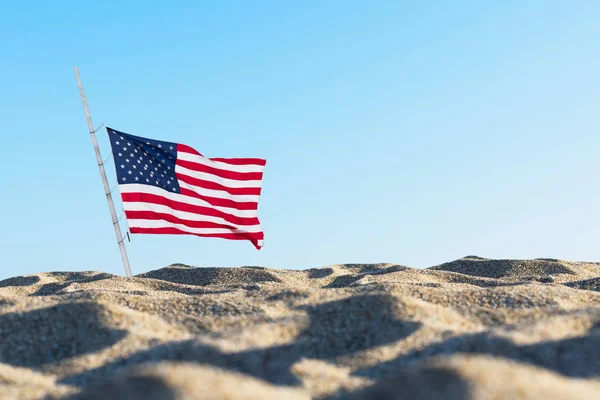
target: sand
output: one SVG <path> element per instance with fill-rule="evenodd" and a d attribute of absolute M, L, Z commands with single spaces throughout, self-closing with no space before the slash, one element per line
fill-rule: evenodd
<path fill-rule="evenodd" d="M 337 265 L 301 271 L 279 270 L 255 267 L 227 268 L 195 268 L 177 264 L 128 279 L 100 272 L 64 272 L 42 273 L 0 281 L 0 399 L 467 399 L 600 399 L 600 263 L 572 262 L 548 259 L 524 260 L 491 260 L 473 256 L 422 270 L 391 264 Z"/>

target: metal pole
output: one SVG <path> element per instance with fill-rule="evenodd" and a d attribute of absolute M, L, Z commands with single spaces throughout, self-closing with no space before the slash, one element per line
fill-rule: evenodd
<path fill-rule="evenodd" d="M 113 224 L 121 255 L 125 271 L 127 277 L 131 277 L 132 275 L 127 254 L 114 205 L 103 163 L 101 155 L 87 103 L 82 84 L 80 78 L 78 68 L 74 68 L 80 94 L 85 112 L 90 133 L 94 147 L 100 173 L 103 183 L 108 204 L 112 219 Z"/>

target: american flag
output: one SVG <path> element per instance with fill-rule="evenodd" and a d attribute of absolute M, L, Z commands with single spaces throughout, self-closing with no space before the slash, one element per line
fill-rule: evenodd
<path fill-rule="evenodd" d="M 187 234 L 236 240 L 250 240 L 258 250 L 263 246 L 264 237 L 258 217 L 258 204 L 266 161 L 258 158 L 207 158 L 188 145 L 144 138 L 107 128 L 124 209 L 131 233 L 148 234 Z"/>

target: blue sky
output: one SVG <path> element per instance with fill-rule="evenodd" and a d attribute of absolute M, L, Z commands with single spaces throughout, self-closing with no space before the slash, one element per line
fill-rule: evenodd
<path fill-rule="evenodd" d="M 132 1 L 4 2 L 0 7 L 0 120 L 3 141 L 0 150 L 3 221 L 0 278 L 44 271 L 98 270 L 122 275 L 122 267 L 73 71 L 75 65 L 79 66 L 94 122 L 137 135 L 188 144 L 209 157 L 262 157 L 267 159 L 259 216 L 266 234 L 265 246 L 259 253 L 250 243 L 182 236 L 134 235 L 128 246 L 133 272 L 140 273 L 178 262 L 201 266 L 258 265 L 277 268 L 310 268 L 336 263 L 391 262 L 422 268 L 471 254 L 494 258 L 526 258 L 545 257 L 592 261 L 600 259 L 600 164 L 600 3 L 593 1 L 330 1 L 291 2 L 265 1 L 178 2 Z M 104 157 L 110 154 L 105 130 L 98 136 Z M 117 184 L 111 167 L 108 180 Z"/>

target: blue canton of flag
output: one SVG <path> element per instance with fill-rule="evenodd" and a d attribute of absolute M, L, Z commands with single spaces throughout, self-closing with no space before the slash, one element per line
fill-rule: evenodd
<path fill-rule="evenodd" d="M 169 142 L 154 140 L 135 136 L 107 128 L 114 158 L 118 181 L 120 185 L 138 183 L 160 187 L 174 193 L 180 193 L 180 188 L 175 173 L 175 167 L 177 155 L 177 144 Z"/>

